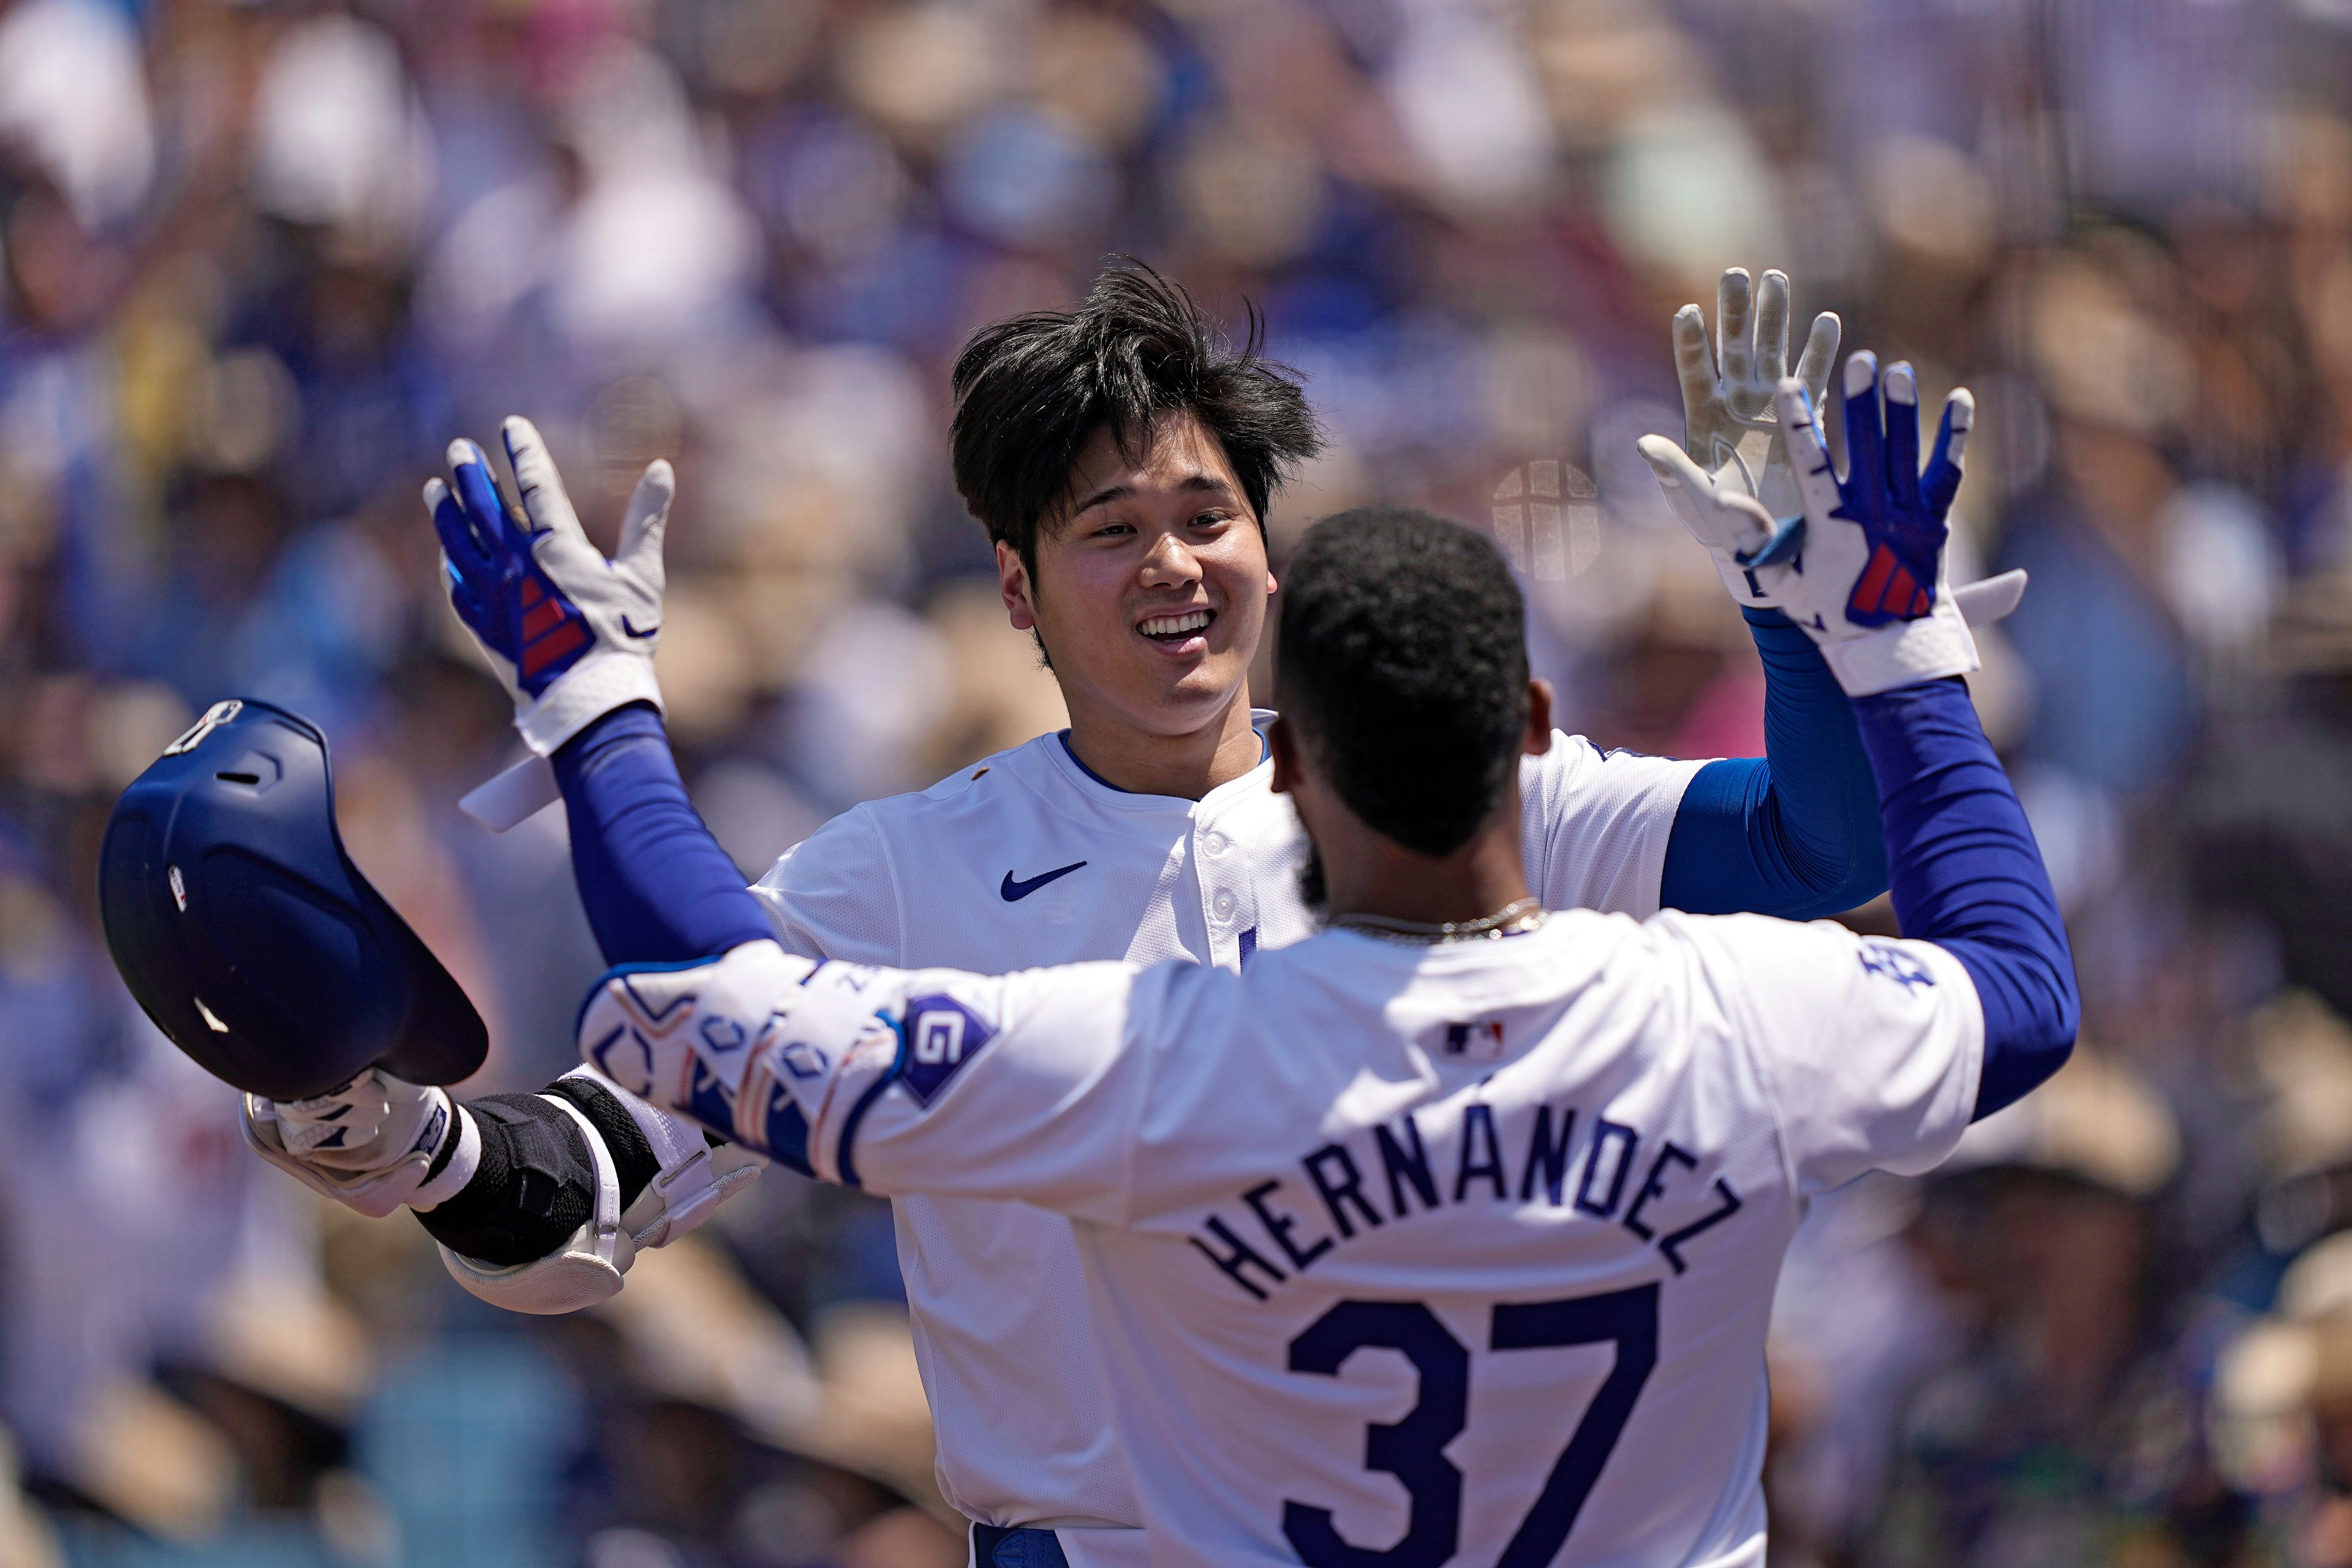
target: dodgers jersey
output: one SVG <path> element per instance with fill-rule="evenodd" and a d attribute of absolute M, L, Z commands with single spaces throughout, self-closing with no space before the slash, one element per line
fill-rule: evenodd
<path fill-rule="evenodd" d="M 1967 970 L 1932 943 L 1867 939 L 1828 922 L 1570 911 L 1523 935 L 1428 948 L 1339 931 L 1257 958 L 1239 974 L 1192 965 L 1085 964 L 996 977 L 819 964 L 748 945 L 697 977 L 693 1005 L 644 1014 L 637 1026 L 711 1029 L 717 1015 L 777 1043 L 737 1098 L 794 1108 L 772 1116 L 819 1175 L 892 1194 L 946 1193 L 1043 1204 L 1072 1216 L 1113 1410 L 1158 1564 L 1354 1563 L 1759 1568 L 1765 1552 L 1766 1331 L 1779 1268 L 1807 1195 L 1876 1168 L 1919 1173 L 1947 1156 L 1971 1119 L 1983 1051 L 1984 1017 Z"/>
<path fill-rule="evenodd" d="M 884 965 L 935 965 L 989 973 L 1088 960 L 1185 961 L 1234 971 L 1314 931 L 1297 884 L 1308 846 L 1288 801 L 1271 793 L 1268 763 L 1194 800 L 1120 792 L 1083 769 L 1059 735 L 1048 734 L 964 769 L 927 791 L 855 806 L 784 857 L 756 887 L 784 946 L 804 955 Z M 1034 1207 L 968 1196 L 909 1194 L 893 1206 L 917 1356 L 938 1435 L 938 1483 L 949 1504 L 982 1523 L 1056 1527 L 1075 1568 L 1141 1562 L 1141 1510 L 1113 1436 L 1108 1395 L 1092 1352 L 1082 1267 L 1067 1219 Z M 1698 763 L 1599 752 L 1585 739 L 1556 733 L 1552 751 L 1522 765 L 1528 881 L 1548 906 L 1654 912 L 1674 813 Z"/>

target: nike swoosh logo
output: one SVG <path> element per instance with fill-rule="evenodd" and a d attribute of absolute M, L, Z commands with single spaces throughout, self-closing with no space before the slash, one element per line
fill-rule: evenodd
<path fill-rule="evenodd" d="M 621 617 L 621 626 L 625 636 L 635 639 L 644 639 L 652 637 L 657 635 L 660 629 L 658 622 L 652 627 L 640 631 L 632 625 L 627 616 L 624 614 Z"/>
<path fill-rule="evenodd" d="M 1024 881 L 1016 880 L 1011 871 L 1006 872 L 1000 889 L 1001 897 L 1007 902 L 1018 901 L 1054 881 L 1087 866 L 1088 862 L 1081 860 L 1047 872 Z"/>

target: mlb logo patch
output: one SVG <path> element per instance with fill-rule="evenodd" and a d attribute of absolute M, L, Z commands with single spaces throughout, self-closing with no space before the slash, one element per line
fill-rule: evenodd
<path fill-rule="evenodd" d="M 913 999 L 907 1005 L 904 1023 L 906 1048 L 900 1083 L 919 1103 L 927 1108 L 954 1076 L 992 1038 L 992 1030 L 967 1008 L 950 997 L 936 994 Z"/>
<path fill-rule="evenodd" d="M 1505 1035 L 1502 1021 L 1490 1019 L 1474 1022 L 1447 1024 L 1443 1054 L 1448 1058 L 1469 1060 L 1496 1060 L 1504 1055 Z"/>

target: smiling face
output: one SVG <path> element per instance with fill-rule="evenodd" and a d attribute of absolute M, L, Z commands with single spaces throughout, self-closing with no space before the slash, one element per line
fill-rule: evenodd
<path fill-rule="evenodd" d="M 1260 526 L 1220 445 L 1189 414 L 1162 417 L 1145 455 L 1130 460 L 1108 427 L 1097 430 L 1078 453 L 1065 508 L 1045 519 L 1038 531 L 1034 575 L 1007 542 L 996 545 L 1002 589 L 1014 627 L 1038 633 L 1063 689 L 1076 731 L 1107 726 L 1162 737 L 1188 735 L 1219 723 L 1245 695 L 1246 673 L 1264 630 L 1267 599 L 1275 588 Z"/>

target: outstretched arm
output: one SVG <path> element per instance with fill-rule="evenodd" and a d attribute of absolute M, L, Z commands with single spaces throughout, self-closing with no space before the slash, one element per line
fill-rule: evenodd
<path fill-rule="evenodd" d="M 1954 393 L 1932 452 L 1921 468 L 1916 384 L 1908 364 L 1895 364 L 1882 380 L 1871 355 L 1854 354 L 1844 376 L 1850 470 L 1841 477 L 1831 465 L 1804 388 L 1784 380 L 1779 393 L 1783 429 L 1804 502 L 1803 518 L 1781 523 L 1749 499 L 1719 487 L 1706 492 L 1709 521 L 1817 645 L 1852 704 L 1877 784 L 1897 918 L 1906 935 L 1936 942 L 1967 968 L 1982 1006 L 1986 1045 L 1975 1114 L 1999 1110 L 2049 1078 L 2069 1057 L 2079 1021 L 2079 1001 L 2061 914 L 2025 816 L 1958 677 L 1978 668 L 1974 644 L 1942 570 L 1946 513 L 1960 481 L 1959 455 L 1973 405 L 1966 392 Z"/>
<path fill-rule="evenodd" d="M 1766 576 L 1749 569 L 1712 520 L 1717 490 L 1750 496 L 1776 519 L 1797 515 L 1803 502 L 1775 406 L 1775 387 L 1788 373 L 1792 291 L 1786 274 L 1768 270 L 1753 287 L 1745 269 L 1732 268 L 1720 280 L 1714 339 L 1696 302 L 1677 312 L 1671 331 L 1686 416 L 1682 445 L 1654 435 L 1640 443 L 1671 509 L 1709 552 L 1761 655 L 1767 678 L 1765 758 L 1711 762 L 1693 778 L 1675 812 L 1662 873 L 1660 905 L 1697 913 L 1759 912 L 1802 920 L 1832 914 L 1868 901 L 1886 887 L 1874 784 L 1849 705 L 1812 641 L 1787 619 Z M 1814 318 L 1793 374 L 1815 405 L 1824 399 L 1840 338 L 1839 319 L 1826 311 Z M 1978 624 L 2006 614 L 2022 585 L 2021 574 L 1961 589 L 1961 607 Z"/>
<path fill-rule="evenodd" d="M 648 706 L 634 705 L 603 715 L 555 752 L 553 763 L 569 818 L 572 858 L 582 902 L 607 963 L 661 963 L 717 956 L 736 946 L 773 934 L 768 920 L 732 861 L 712 837 L 688 795 L 658 714 Z"/>
<path fill-rule="evenodd" d="M 1766 757 L 1710 762 L 1693 778 L 1677 806 L 1667 845 L 1660 889 L 1660 905 L 1694 913 L 1758 912 L 1801 920 L 1832 914 L 1865 903 L 1885 889 L 1886 866 L 1878 815 L 1878 794 L 1851 706 L 1812 640 L 1777 609 L 1742 606 L 1766 671 Z"/>
<path fill-rule="evenodd" d="M 731 1142 L 760 1149 L 806 1175 L 885 1193 L 947 1189 L 970 1196 L 1014 1199 L 1115 1224 L 1123 1215 L 1133 1131 L 1146 1104 L 1153 1052 L 1127 1048 L 1133 1016 L 1156 1011 L 1170 975 L 1116 963 L 1083 963 L 991 977 L 948 970 L 913 971 L 805 960 L 764 939 L 704 963 L 623 967 L 607 975 L 584 1004 L 577 1034 L 583 1059 L 637 1096 L 690 1116 Z"/>

